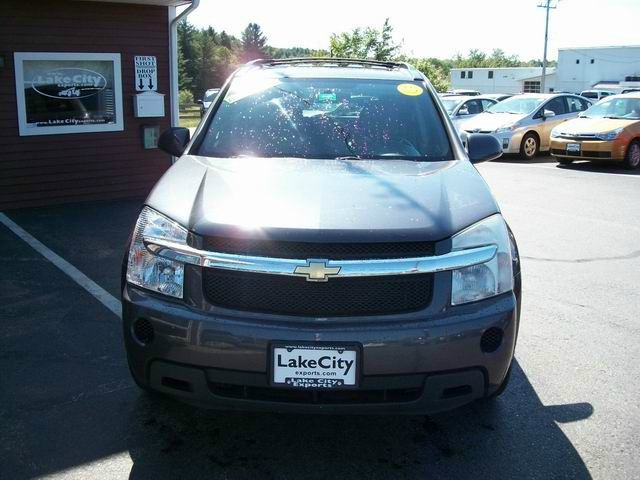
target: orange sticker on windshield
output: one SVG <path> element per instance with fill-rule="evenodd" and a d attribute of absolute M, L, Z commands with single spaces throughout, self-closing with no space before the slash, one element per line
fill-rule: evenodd
<path fill-rule="evenodd" d="M 409 96 L 420 96 L 423 92 L 423 88 L 415 84 L 406 83 L 397 85 L 397 89 L 401 94 Z"/>

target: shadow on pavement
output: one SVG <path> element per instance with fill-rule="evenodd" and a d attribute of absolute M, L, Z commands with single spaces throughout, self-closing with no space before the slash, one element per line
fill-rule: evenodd
<path fill-rule="evenodd" d="M 521 158 L 518 154 L 505 154 L 497 159 L 492 161 L 492 163 L 502 163 L 525 164 L 535 164 L 558 163 L 553 157 L 545 154 L 538 155 L 531 160 L 525 160 Z"/>
<path fill-rule="evenodd" d="M 612 173 L 633 176 L 640 176 L 640 169 L 630 170 L 625 169 L 622 163 L 616 162 L 595 162 L 579 161 L 581 162 L 576 162 L 566 165 L 558 165 L 558 168 L 569 170 L 590 172 L 607 173 Z"/>
<path fill-rule="evenodd" d="M 216 413 L 185 406 L 169 399 L 140 396 L 128 419 L 131 430 L 127 445 L 133 461 L 130 479 L 195 478 L 395 478 L 590 478 L 581 457 L 556 424 L 584 420 L 594 412 L 590 403 L 548 406 L 542 404 L 516 361 L 511 385 L 503 396 L 495 402 L 473 404 L 458 410 L 429 417 L 361 417 L 297 416 L 265 414 Z"/>
<path fill-rule="evenodd" d="M 492 403 L 476 403 L 458 410 L 430 417 L 347 417 L 205 412 L 170 400 L 140 393 L 129 378 L 118 318 L 5 228 L 0 228 L 0 255 L 6 275 L 0 277 L 0 478 L 21 479 L 56 473 L 59 477 L 156 479 L 191 478 L 298 478 L 517 478 L 589 478 L 584 461 L 557 424 L 584 420 L 594 412 L 590 403 L 544 406 L 519 364 L 515 362 L 512 381 L 504 395 Z M 73 215 L 63 216 L 58 209 L 16 212 L 12 217 L 67 259 L 96 276 L 96 280 L 112 291 L 118 288 L 111 278 L 117 274 L 123 245 L 139 208 L 139 202 L 74 210 Z M 106 232 L 115 239 L 113 245 L 91 243 Z M 105 249 L 105 257 L 91 256 L 92 246 Z M 62 221 L 72 238 L 62 236 Z M 92 224 L 86 218 L 103 219 Z"/>

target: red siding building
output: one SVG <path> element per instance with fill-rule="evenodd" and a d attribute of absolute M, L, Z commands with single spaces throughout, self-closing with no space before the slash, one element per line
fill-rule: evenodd
<path fill-rule="evenodd" d="M 188 4 L 190 0 L 91 1 L 87 0 L 5 0 L 0 18 L 0 211 L 13 208 L 145 195 L 170 164 L 170 157 L 153 146 L 158 132 L 168 128 L 177 117 L 172 68 L 175 46 L 170 25 L 175 18 L 176 6 Z M 135 115 L 134 100 L 140 89 L 158 91 L 146 94 L 142 99 L 153 97 L 155 111 Z M 155 75 L 147 66 L 140 58 L 156 64 Z M 135 62 L 139 62 L 140 69 L 137 73 Z"/>

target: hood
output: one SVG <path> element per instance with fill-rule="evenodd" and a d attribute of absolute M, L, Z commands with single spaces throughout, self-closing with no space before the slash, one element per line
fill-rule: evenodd
<path fill-rule="evenodd" d="M 147 200 L 148 205 L 200 235 L 219 235 L 240 238 L 262 236 L 274 239 L 323 242 L 440 240 L 448 237 L 477 221 L 497 212 L 498 208 L 486 184 L 473 165 L 466 161 L 420 162 L 397 160 L 322 160 L 279 158 L 211 158 L 186 155 L 169 169 L 154 188 Z"/>
<path fill-rule="evenodd" d="M 626 119 L 589 118 L 581 118 L 579 117 L 563 123 L 557 127 L 557 131 L 558 131 L 564 134 L 574 135 L 579 134 L 591 134 L 606 133 L 619 128 L 624 128 L 636 124 L 640 124 L 640 120 Z"/>
<path fill-rule="evenodd" d="M 460 124 L 460 128 L 468 131 L 475 130 L 486 132 L 492 132 L 499 128 L 511 125 L 521 120 L 527 116 L 526 114 L 496 113 L 491 113 L 483 112 Z"/>

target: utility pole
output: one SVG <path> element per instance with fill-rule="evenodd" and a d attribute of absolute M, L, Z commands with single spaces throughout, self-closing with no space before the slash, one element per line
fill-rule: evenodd
<path fill-rule="evenodd" d="M 545 8 L 546 10 L 545 32 L 544 43 L 543 63 L 542 67 L 541 88 L 541 93 L 546 93 L 545 84 L 546 80 L 547 58 L 548 31 L 549 21 L 549 15 L 550 9 L 554 9 L 558 7 L 550 5 L 552 0 L 545 0 L 545 3 L 538 5 L 539 8 Z"/>

